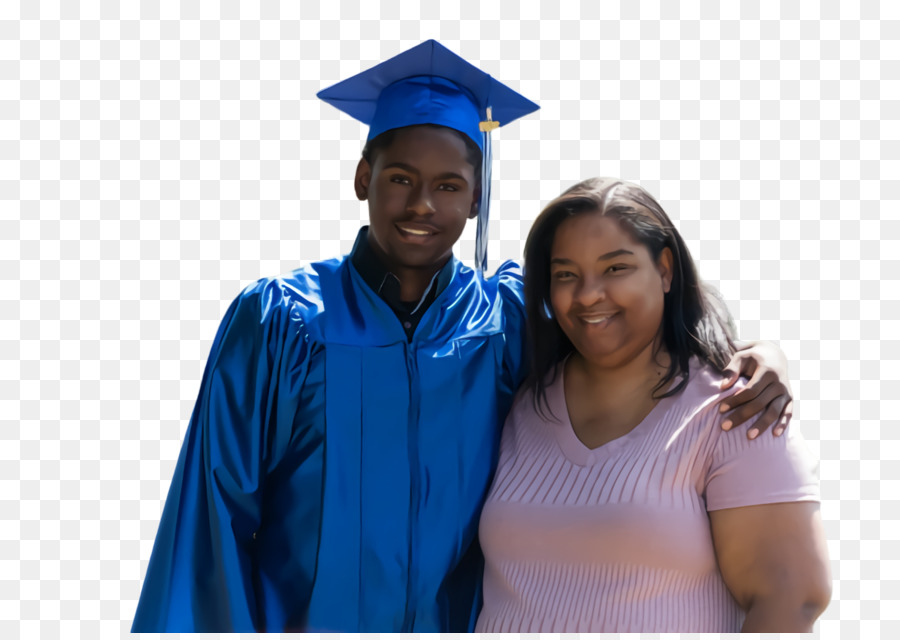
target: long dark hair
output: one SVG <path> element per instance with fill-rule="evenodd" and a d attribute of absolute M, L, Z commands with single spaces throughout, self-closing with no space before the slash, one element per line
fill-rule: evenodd
<path fill-rule="evenodd" d="M 574 185 L 548 204 L 534 222 L 525 244 L 525 298 L 531 367 L 528 385 L 533 389 L 535 407 L 543 415 L 541 404 L 548 408 L 546 390 L 558 375 L 557 366 L 575 348 L 551 314 L 550 297 L 550 269 L 551 251 L 556 232 L 562 222 L 574 216 L 586 214 L 608 216 L 616 220 L 637 241 L 646 246 L 653 260 L 657 262 L 664 248 L 669 248 L 673 258 L 673 276 L 670 289 L 664 296 L 661 343 L 671 357 L 667 372 L 653 390 L 654 397 L 662 398 L 679 393 L 686 384 L 690 358 L 694 356 L 722 370 L 735 351 L 733 323 L 724 303 L 716 291 L 699 280 L 693 260 L 682 238 L 661 206 L 651 195 L 638 185 L 611 178 L 593 178 Z M 666 389 L 678 375 L 682 380 L 657 397 L 658 392 Z"/>

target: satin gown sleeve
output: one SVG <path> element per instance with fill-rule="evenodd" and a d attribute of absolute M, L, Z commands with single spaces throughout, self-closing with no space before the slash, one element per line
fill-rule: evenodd
<path fill-rule="evenodd" d="M 267 470 L 273 467 L 288 446 L 308 357 L 308 339 L 302 319 L 290 311 L 277 281 L 261 281 L 247 288 L 230 306 L 215 337 L 165 505 L 133 625 L 132 632 L 224 632 L 253 631 L 259 624 L 253 566 L 255 535 L 261 520 L 262 493 Z"/>
<path fill-rule="evenodd" d="M 521 266 L 513 261 L 506 261 L 500 266 L 495 275 L 502 312 L 503 332 L 504 339 L 501 374 L 497 379 L 500 417 L 496 428 L 498 433 L 510 407 L 513 396 L 527 374 L 527 352 L 525 346 L 525 318 L 523 279 Z M 473 632 L 482 606 L 482 578 L 484 562 L 480 544 L 477 537 L 448 580 L 448 590 L 452 619 L 462 619 L 462 612 L 466 613 L 467 627 L 450 630 Z"/>
<path fill-rule="evenodd" d="M 507 261 L 500 266 L 496 276 L 499 281 L 499 289 L 503 305 L 505 344 L 503 368 L 504 374 L 504 385 L 503 392 L 514 395 L 528 373 L 528 360 L 526 346 L 526 332 L 523 275 L 520 265 L 513 261 Z"/>

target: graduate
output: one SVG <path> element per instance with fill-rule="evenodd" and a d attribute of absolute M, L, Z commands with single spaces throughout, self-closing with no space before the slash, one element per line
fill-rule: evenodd
<path fill-rule="evenodd" d="M 282 277 L 263 279 L 248 287 L 232 302 L 215 337 L 164 509 L 134 621 L 133 632 L 248 632 L 252 631 L 461 632 L 472 630 L 479 608 L 482 560 L 476 537 L 479 515 L 496 463 L 500 429 L 517 388 L 527 372 L 523 361 L 524 317 L 521 271 L 509 261 L 492 277 L 485 277 L 492 130 L 535 111 L 539 107 L 432 40 L 319 93 L 319 97 L 371 127 L 354 179 L 355 194 L 368 204 L 370 224 L 361 229 L 349 256 L 310 264 Z M 731 397 L 735 425 L 763 410 L 757 425 L 773 423 L 789 405 L 782 353 L 759 345 L 736 356 L 732 371 L 754 376 L 744 393 Z M 451 252 L 468 219 L 478 224 L 476 270 L 464 265 Z"/>

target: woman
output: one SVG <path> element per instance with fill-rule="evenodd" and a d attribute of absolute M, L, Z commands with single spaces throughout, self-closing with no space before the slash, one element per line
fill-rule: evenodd
<path fill-rule="evenodd" d="M 716 404 L 736 390 L 721 391 L 722 369 L 735 350 L 727 313 L 716 297 L 702 286 L 684 242 L 659 204 L 639 186 L 610 179 L 592 179 L 574 186 L 546 207 L 528 235 L 525 259 L 526 294 L 533 372 L 530 382 L 520 393 L 504 427 L 499 464 L 481 519 L 480 536 L 485 555 L 484 606 L 476 631 L 715 632 L 809 631 L 831 598 L 826 546 L 819 514 L 815 464 L 797 434 L 788 429 L 786 437 L 749 440 L 737 431 L 722 431 Z"/>

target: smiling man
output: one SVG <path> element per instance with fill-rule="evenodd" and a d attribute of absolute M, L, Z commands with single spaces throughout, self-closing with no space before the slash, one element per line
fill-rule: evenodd
<path fill-rule="evenodd" d="M 490 129 L 538 109 L 534 104 L 431 40 L 320 93 L 320 97 L 371 126 L 353 183 L 357 196 L 368 203 L 370 226 L 362 228 L 349 257 L 312 264 L 283 278 L 264 279 L 246 289 L 230 307 L 216 337 L 164 511 L 134 624 L 134 631 L 466 631 L 474 624 L 482 560 L 475 539 L 480 509 L 495 462 L 500 427 L 521 378 L 524 318 L 519 268 L 510 262 L 489 280 L 451 255 L 467 221 L 481 214 L 479 264 L 483 265 L 490 175 L 484 160 Z"/>
<path fill-rule="evenodd" d="M 361 229 L 349 257 L 310 264 L 282 278 L 264 279 L 249 287 L 231 304 L 216 336 L 169 493 L 134 622 L 133 631 L 287 631 L 428 632 L 471 630 L 478 609 L 482 561 L 476 538 L 477 520 L 496 461 L 500 428 L 525 370 L 523 362 L 524 314 L 519 266 L 507 262 L 490 279 L 483 276 L 490 186 L 490 131 L 536 110 L 537 106 L 431 40 L 318 94 L 323 99 L 371 127 L 354 179 L 355 194 L 368 204 L 370 225 Z M 451 252 L 468 219 L 478 217 L 476 270 L 463 265 Z M 758 385 L 750 416 L 772 402 Z M 745 360 L 756 368 L 759 357 Z"/>
<path fill-rule="evenodd" d="M 376 291 L 388 287 L 385 294 L 395 308 L 398 301 L 412 307 L 414 320 L 426 305 L 417 303 L 433 278 L 450 259 L 453 245 L 460 236 L 467 221 L 477 215 L 478 176 L 481 163 L 481 151 L 473 142 L 453 129 L 431 125 L 420 125 L 388 131 L 367 146 L 357 168 L 355 188 L 358 199 L 368 201 L 370 222 L 365 242 L 361 244 L 356 266 L 366 279 Z M 400 315 L 410 311 L 400 304 Z"/>

